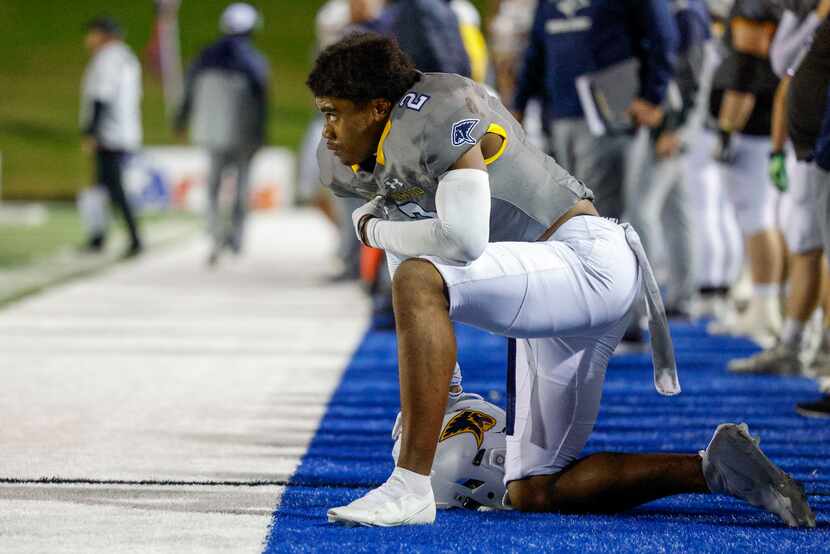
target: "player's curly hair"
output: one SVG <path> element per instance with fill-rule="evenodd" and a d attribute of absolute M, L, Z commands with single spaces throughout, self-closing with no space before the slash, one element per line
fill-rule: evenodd
<path fill-rule="evenodd" d="M 419 74 L 410 58 L 402 51 L 394 40 L 375 33 L 354 33 L 323 50 L 317 58 L 306 83 L 316 97 L 330 97 L 346 99 L 358 103 L 364 103 L 381 97 L 395 103 L 419 80 Z"/>

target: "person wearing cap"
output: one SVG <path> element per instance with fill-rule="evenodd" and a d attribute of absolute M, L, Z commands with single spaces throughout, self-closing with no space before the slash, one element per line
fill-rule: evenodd
<path fill-rule="evenodd" d="M 83 77 L 80 122 L 84 137 L 83 148 L 90 155 L 94 154 L 98 183 L 106 188 L 112 203 L 118 207 L 122 213 L 130 236 L 130 245 L 126 253 L 127 258 L 141 253 L 142 245 L 136 220 L 124 190 L 122 179 L 122 167 L 129 155 L 141 147 L 142 135 L 140 104 L 142 89 L 140 63 L 128 46 L 122 40 L 122 31 L 115 21 L 107 17 L 99 17 L 90 21 L 86 26 L 85 45 L 92 56 Z M 101 251 L 107 238 L 103 232 L 96 232 L 89 240 L 86 248 L 90 251 Z"/>
<path fill-rule="evenodd" d="M 191 142 L 210 151 L 211 165 L 208 183 L 208 230 L 214 242 L 208 260 L 209 265 L 214 265 L 225 248 L 239 254 L 242 247 L 243 230 L 247 209 L 249 167 L 254 154 L 266 138 L 267 102 L 269 71 L 267 59 L 252 45 L 251 35 L 260 24 L 260 14 L 251 6 L 244 3 L 233 3 L 225 9 L 220 19 L 221 37 L 202 51 L 189 69 L 186 80 L 185 95 L 175 120 L 176 131 L 181 135 L 189 126 Z M 225 176 L 231 174 L 235 177 L 235 198 L 229 225 L 220 217 L 219 202 L 219 191 Z"/>

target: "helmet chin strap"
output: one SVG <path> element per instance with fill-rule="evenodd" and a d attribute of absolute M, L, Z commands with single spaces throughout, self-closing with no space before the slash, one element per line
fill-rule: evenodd
<path fill-rule="evenodd" d="M 456 362 L 453 373 L 449 389 L 449 397 L 451 400 L 455 400 L 459 398 L 463 393 L 462 378 L 463 378 L 459 364 Z"/>

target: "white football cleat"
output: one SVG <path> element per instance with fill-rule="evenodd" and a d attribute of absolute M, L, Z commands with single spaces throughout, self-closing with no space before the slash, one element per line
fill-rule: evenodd
<path fill-rule="evenodd" d="M 755 506 L 763 508 L 777 515 L 791 527 L 815 527 L 815 517 L 808 503 L 802 486 L 768 459 L 758 446 L 760 440 L 751 436 L 746 424 L 739 425 L 728 423 L 719 426 L 705 451 L 701 451 L 703 473 L 708 486 L 713 493 L 729 495 L 743 500 Z"/>
<path fill-rule="evenodd" d="M 366 526 L 389 527 L 405 525 L 421 525 L 434 523 L 436 515 L 436 505 L 432 488 L 426 495 L 419 495 L 408 490 L 404 484 L 393 475 L 382 485 L 347 505 L 330 509 L 327 513 L 329 523 L 342 523 L 348 525 L 361 525 Z"/>

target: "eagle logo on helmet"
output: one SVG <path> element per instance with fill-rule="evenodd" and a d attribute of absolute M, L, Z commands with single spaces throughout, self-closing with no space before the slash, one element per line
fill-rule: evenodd
<path fill-rule="evenodd" d="M 459 412 L 451 418 L 444 428 L 439 439 L 440 443 L 452 437 L 465 433 L 471 433 L 475 438 L 477 444 L 477 448 L 480 448 L 483 442 L 485 433 L 496 425 L 497 421 L 494 417 L 486 413 L 480 411 L 467 409 Z"/>

